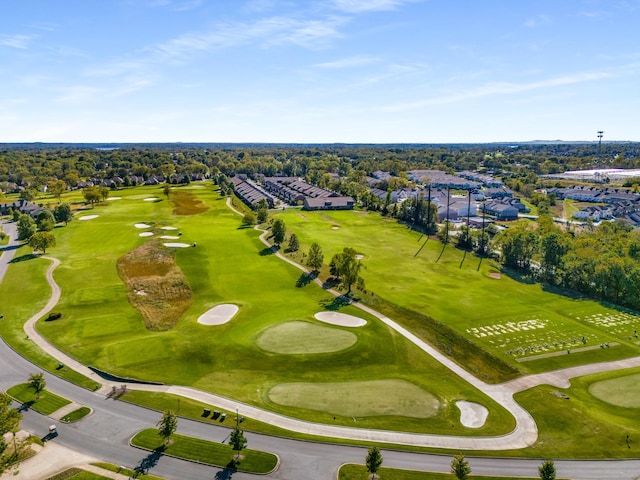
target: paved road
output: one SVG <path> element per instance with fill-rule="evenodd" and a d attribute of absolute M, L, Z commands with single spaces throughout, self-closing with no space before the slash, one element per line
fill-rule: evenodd
<path fill-rule="evenodd" d="M 17 228 L 15 222 L 2 222 L 0 225 L 3 231 L 8 235 L 10 240 L 8 244 L 0 248 L 0 283 L 1 283 L 8 268 L 10 262 L 13 258 L 16 250 L 21 243 L 17 240 Z"/>

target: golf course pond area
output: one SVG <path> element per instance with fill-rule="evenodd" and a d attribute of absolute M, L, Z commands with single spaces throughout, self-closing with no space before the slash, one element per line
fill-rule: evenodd
<path fill-rule="evenodd" d="M 213 325 L 221 325 L 228 322 L 236 315 L 239 310 L 239 306 L 232 304 L 223 304 L 215 306 L 200 316 L 197 321 L 200 324 L 212 326 Z"/>

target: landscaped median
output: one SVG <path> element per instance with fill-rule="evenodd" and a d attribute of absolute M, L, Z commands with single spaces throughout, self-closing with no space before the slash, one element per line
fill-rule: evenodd
<path fill-rule="evenodd" d="M 37 395 L 27 382 L 14 386 L 7 390 L 7 394 L 36 412 L 46 415 L 49 415 L 63 407 L 71 403 L 71 401 L 45 390 L 41 391 Z"/>
<path fill-rule="evenodd" d="M 241 450 L 242 459 L 238 462 L 234 462 L 233 458 L 235 453 L 230 445 L 176 434 L 172 435 L 170 443 L 165 445 L 163 437 L 158 436 L 158 429 L 150 428 L 141 431 L 131 439 L 130 444 L 141 449 L 157 452 L 162 454 L 217 467 L 226 468 L 249 473 L 266 474 L 273 472 L 278 466 L 279 460 L 277 456 L 271 453 L 248 449 Z"/>
<path fill-rule="evenodd" d="M 404 480 L 455 480 L 456 478 L 453 474 L 447 473 L 426 472 L 409 470 L 405 470 L 383 467 L 378 470 L 379 478 L 383 479 Z M 370 477 L 367 476 L 368 472 L 364 465 L 346 464 L 341 467 L 339 471 L 338 480 L 359 480 Z M 472 475 L 470 478 L 477 480 L 514 480 L 515 477 Z M 517 477 L 518 480 L 527 480 L 527 477 Z M 532 476 L 528 480 L 535 480 Z"/>

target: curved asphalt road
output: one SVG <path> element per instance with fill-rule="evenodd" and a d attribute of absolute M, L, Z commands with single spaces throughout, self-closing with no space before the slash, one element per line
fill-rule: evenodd
<path fill-rule="evenodd" d="M 128 446 L 128 439 L 141 429 L 151 427 L 159 420 L 159 413 L 105 397 L 104 393 L 87 391 L 45 372 L 48 389 L 92 408 L 94 413 L 75 425 L 58 425 L 59 437 L 53 440 L 78 452 L 132 468 L 145 465 L 155 474 L 169 479 L 200 478 L 227 479 L 248 479 L 262 477 L 222 470 L 166 457 L 156 458 L 148 453 Z M 267 477 L 278 479 L 333 479 L 342 463 L 363 463 L 366 453 L 364 448 L 340 446 L 292 440 L 258 434 L 246 433 L 251 448 L 273 452 L 280 456 L 281 463 L 278 469 Z M 635 479 L 640 469 L 640 460 L 625 461 L 556 461 L 559 476 L 566 478 L 593 479 Z M 471 458 L 470 463 L 474 473 L 536 477 L 540 460 Z M 448 472 L 451 456 L 420 454 L 384 450 L 384 466 L 422 470 Z M 36 368 L 9 348 L 4 342 L 0 342 L 0 389 L 5 390 L 14 384 L 23 382 Z M 178 432 L 215 441 L 225 441 L 230 429 L 212 424 L 180 419 Z M 22 424 L 29 432 L 45 434 L 52 419 L 26 410 Z M 0 259 L 0 265 L 6 262 L 6 251 Z"/>

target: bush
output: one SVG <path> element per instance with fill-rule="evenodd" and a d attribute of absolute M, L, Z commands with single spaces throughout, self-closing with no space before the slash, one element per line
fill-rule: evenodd
<path fill-rule="evenodd" d="M 62 317 L 62 313 L 58 312 L 50 312 L 45 321 L 53 321 L 61 318 Z"/>

